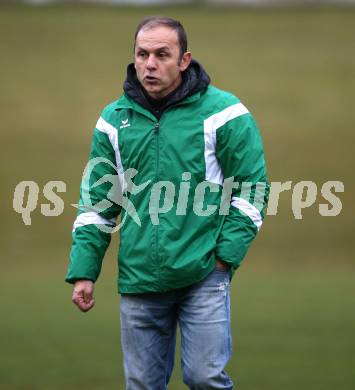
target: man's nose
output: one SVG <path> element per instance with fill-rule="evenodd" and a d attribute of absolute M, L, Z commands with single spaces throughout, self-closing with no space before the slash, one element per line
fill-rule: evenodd
<path fill-rule="evenodd" d="M 156 67 L 156 62 L 155 58 L 153 54 L 150 54 L 147 60 L 147 62 L 146 67 L 150 70 L 155 69 Z"/>

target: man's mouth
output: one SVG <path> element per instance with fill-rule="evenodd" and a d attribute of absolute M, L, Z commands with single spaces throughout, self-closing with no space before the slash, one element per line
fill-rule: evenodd
<path fill-rule="evenodd" d="M 159 81 L 159 79 L 153 76 L 145 76 L 145 78 L 144 78 L 146 82 L 151 83 L 155 83 Z"/>

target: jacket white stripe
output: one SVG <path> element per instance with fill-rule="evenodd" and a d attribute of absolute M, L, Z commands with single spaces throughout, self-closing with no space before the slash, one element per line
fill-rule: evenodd
<path fill-rule="evenodd" d="M 78 215 L 73 225 L 73 232 L 78 228 L 86 225 L 95 224 L 99 224 L 103 225 L 104 224 L 108 224 L 114 226 L 115 226 L 115 218 L 108 220 L 99 215 L 98 213 L 94 212 L 86 212 Z"/>
<path fill-rule="evenodd" d="M 245 106 L 241 103 L 237 103 L 217 113 L 216 113 L 204 120 L 204 132 L 205 150 L 204 152 L 206 168 L 206 175 L 205 179 L 210 182 L 216 183 L 222 185 L 224 177 L 219 163 L 216 156 L 216 130 L 224 125 L 229 121 L 249 112 Z"/>
<path fill-rule="evenodd" d="M 237 208 L 240 210 L 249 217 L 256 226 L 258 230 L 260 230 L 262 223 L 262 219 L 260 211 L 254 206 L 243 198 L 236 197 L 232 197 L 232 201 L 231 204 L 232 206 Z"/>
<path fill-rule="evenodd" d="M 123 173 L 123 169 L 120 152 L 118 144 L 118 129 L 116 128 L 106 121 L 101 117 L 100 117 L 97 122 L 96 127 L 98 130 L 107 134 L 115 153 L 117 169 L 118 173 Z"/>

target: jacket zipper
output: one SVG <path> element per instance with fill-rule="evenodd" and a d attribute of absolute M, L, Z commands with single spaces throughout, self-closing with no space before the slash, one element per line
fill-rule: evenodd
<path fill-rule="evenodd" d="M 154 132 L 156 136 L 156 173 L 155 177 L 157 183 L 159 180 L 159 137 L 160 125 L 158 121 L 154 126 Z"/>
<path fill-rule="evenodd" d="M 158 122 L 154 124 L 154 130 L 156 142 L 156 169 L 155 182 L 157 183 L 159 180 L 159 138 L 160 126 L 159 122 Z M 158 261 L 158 277 L 160 280 L 160 267 L 159 248 L 159 224 L 155 226 L 155 247 L 156 257 Z"/>

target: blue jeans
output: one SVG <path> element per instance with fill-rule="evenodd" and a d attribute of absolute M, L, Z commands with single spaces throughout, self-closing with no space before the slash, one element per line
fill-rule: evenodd
<path fill-rule="evenodd" d="M 122 294 L 120 310 L 121 318 L 121 334 L 124 362 L 124 368 L 126 384 L 126 390 L 166 390 L 173 368 L 174 362 L 177 324 L 179 324 L 181 336 L 181 364 L 184 383 L 192 390 L 233 389 L 233 383 L 224 370 L 231 355 L 230 310 L 229 271 L 216 269 L 203 280 L 191 286 L 162 293 L 130 294 Z"/>

